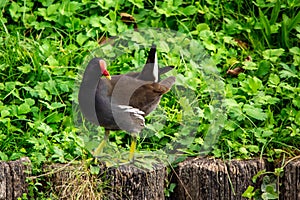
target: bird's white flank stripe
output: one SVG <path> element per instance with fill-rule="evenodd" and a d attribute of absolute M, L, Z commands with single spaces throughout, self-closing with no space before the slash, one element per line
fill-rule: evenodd
<path fill-rule="evenodd" d="M 144 112 L 138 109 L 131 106 L 123 105 L 119 105 L 117 106 L 125 111 L 123 112 L 128 112 L 134 114 L 142 115 L 145 114 Z"/>
<path fill-rule="evenodd" d="M 143 121 L 144 123 L 145 120 L 143 116 L 138 114 L 134 114 L 132 115 L 139 119 Z"/>

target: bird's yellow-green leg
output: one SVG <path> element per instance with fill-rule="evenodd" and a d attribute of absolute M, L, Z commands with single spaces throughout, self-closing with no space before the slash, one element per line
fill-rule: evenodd
<path fill-rule="evenodd" d="M 105 128 L 105 133 L 103 141 L 100 143 L 94 152 L 94 156 L 98 156 L 102 153 L 103 149 L 106 144 L 109 137 L 109 130 L 106 130 Z"/>
<path fill-rule="evenodd" d="M 129 161 L 133 161 L 134 159 L 134 155 L 136 147 L 137 142 L 137 138 L 133 133 L 132 135 L 132 139 L 130 148 L 129 157 Z"/>

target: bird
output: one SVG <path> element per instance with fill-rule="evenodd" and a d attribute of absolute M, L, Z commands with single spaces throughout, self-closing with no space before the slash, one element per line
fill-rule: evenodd
<path fill-rule="evenodd" d="M 78 96 L 79 107 L 84 117 L 93 124 L 104 127 L 105 131 L 104 138 L 94 152 L 94 156 L 100 155 L 109 137 L 110 131 L 123 130 L 129 132 L 132 138 L 129 155 L 129 160 L 133 160 L 136 147 L 137 136 L 145 126 L 145 117 L 155 109 L 159 103 L 163 94 L 167 93 L 175 83 L 176 79 L 174 76 L 170 76 L 162 80 L 159 76 L 173 69 L 173 66 L 167 66 L 159 69 L 156 49 L 156 45 L 153 44 L 148 54 L 147 60 L 141 72 L 131 72 L 124 74 L 115 75 L 111 76 L 107 69 L 107 65 L 104 59 L 97 57 L 90 60 L 84 72 L 80 86 Z"/>

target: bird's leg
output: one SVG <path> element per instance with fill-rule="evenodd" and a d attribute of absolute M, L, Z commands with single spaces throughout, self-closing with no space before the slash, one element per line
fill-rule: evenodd
<path fill-rule="evenodd" d="M 133 163 L 134 159 L 134 155 L 136 147 L 137 140 L 137 136 L 134 134 L 132 134 L 132 139 L 130 148 L 129 157 L 129 161 L 132 161 Z"/>
<path fill-rule="evenodd" d="M 106 144 L 109 137 L 109 133 L 110 131 L 106 129 L 105 128 L 105 133 L 104 138 L 100 144 L 98 146 L 94 152 L 94 156 L 98 156 L 101 152 L 102 154 L 103 149 Z"/>

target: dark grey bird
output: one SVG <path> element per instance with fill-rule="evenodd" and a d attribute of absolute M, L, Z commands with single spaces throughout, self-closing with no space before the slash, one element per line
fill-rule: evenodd
<path fill-rule="evenodd" d="M 134 153 L 136 146 L 136 136 L 145 127 L 145 117 L 157 107 L 163 94 L 168 92 L 175 82 L 175 77 L 173 76 L 167 77 L 166 79 L 160 80 L 160 75 L 169 71 L 174 68 L 169 66 L 163 68 L 159 68 L 157 60 L 156 46 L 154 44 L 150 49 L 145 66 L 141 72 L 132 72 L 122 75 L 117 75 L 111 76 L 107 70 L 106 62 L 100 58 L 93 58 L 86 67 L 80 87 L 78 97 L 80 109 L 84 117 L 89 121 L 105 128 L 105 134 L 104 139 L 99 145 L 94 152 L 95 157 L 100 154 L 109 136 L 109 132 L 112 130 L 124 130 L 130 133 L 132 137 L 132 141 L 130 149 L 129 159 L 132 160 L 134 157 Z M 103 76 L 106 78 L 101 78 Z"/>

